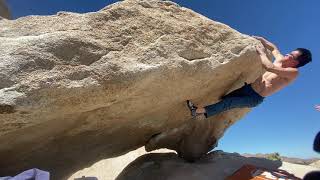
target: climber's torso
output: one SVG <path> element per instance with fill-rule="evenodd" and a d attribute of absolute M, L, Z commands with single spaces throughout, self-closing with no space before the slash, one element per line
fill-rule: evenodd
<path fill-rule="evenodd" d="M 295 80 L 295 78 L 291 79 L 284 77 L 282 77 L 274 73 L 270 72 L 265 72 L 262 76 L 257 79 L 251 84 L 253 89 L 259 94 L 264 97 L 268 96 L 280 90 Z"/>

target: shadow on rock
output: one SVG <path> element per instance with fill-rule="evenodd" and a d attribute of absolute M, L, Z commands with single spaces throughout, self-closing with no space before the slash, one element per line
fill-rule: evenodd
<path fill-rule="evenodd" d="M 176 180 L 180 180 L 196 179 L 201 180 L 224 179 L 228 176 L 232 174 L 238 169 L 244 165 L 248 164 L 269 169 L 277 169 L 282 165 L 282 161 L 274 161 L 262 158 L 249 157 L 245 157 L 240 155 L 236 153 L 227 153 L 220 151 L 215 151 L 208 154 L 204 157 L 198 161 L 194 163 L 189 163 L 184 160 L 180 158 L 174 153 L 152 153 L 141 156 L 134 161 L 129 164 L 119 175 L 115 180 L 131 180 L 148 179 L 161 180 L 165 179 Z"/>
<path fill-rule="evenodd" d="M 84 176 L 80 178 L 76 178 L 73 180 L 98 180 L 98 178 L 94 177 L 86 177 Z"/>

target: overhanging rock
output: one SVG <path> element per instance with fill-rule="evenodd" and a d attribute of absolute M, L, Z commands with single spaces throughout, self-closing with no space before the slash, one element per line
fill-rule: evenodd
<path fill-rule="evenodd" d="M 201 105 L 215 102 L 225 93 L 255 80 L 262 72 L 260 61 L 254 47 L 258 42 L 249 36 L 244 35 L 221 23 L 215 22 L 190 10 L 168 1 L 148 0 L 127 0 L 109 6 L 97 12 L 82 14 L 62 12 L 52 16 L 28 16 L 12 21 L 0 20 L 0 175 L 12 174 L 33 167 L 41 168 L 52 172 L 54 178 L 61 178 L 78 169 L 102 159 L 117 156 L 146 144 L 152 135 L 163 132 L 171 132 L 175 127 L 180 137 L 166 135 L 165 145 L 169 145 L 175 150 L 183 149 L 185 154 L 202 154 L 217 139 L 221 137 L 226 128 L 244 115 L 249 109 L 237 109 L 224 113 L 206 121 L 198 122 L 190 121 L 190 115 L 185 105 L 185 100 L 190 99 Z M 156 141 L 154 148 L 160 147 L 162 141 Z M 180 136 L 190 132 L 193 136 Z"/>

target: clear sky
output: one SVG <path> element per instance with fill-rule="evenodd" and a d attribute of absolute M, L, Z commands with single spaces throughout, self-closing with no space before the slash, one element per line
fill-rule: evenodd
<path fill-rule="evenodd" d="M 300 77 L 292 84 L 274 95 L 269 97 L 259 106 L 255 108 L 244 118 L 227 130 L 224 137 L 220 140 L 218 148 L 228 152 L 249 153 L 265 153 L 278 152 L 282 155 L 305 158 L 314 157 L 320 158 L 320 154 L 313 152 L 312 147 L 315 134 L 320 130 L 320 113 L 314 109 L 314 104 L 320 104 L 319 86 L 320 27 L 320 0 L 270 0 L 266 1 L 256 0 L 203 0 L 199 1 L 183 0 L 174 0 L 182 6 L 187 7 L 213 20 L 224 23 L 244 34 L 263 36 L 278 46 L 281 52 L 285 54 L 298 47 L 304 47 L 310 49 L 313 54 L 313 62 L 301 68 Z M 59 11 L 88 12 L 98 10 L 109 4 L 116 2 L 116 0 L 7 0 L 10 9 L 14 18 L 33 14 L 36 15 L 43 15 L 54 14 Z"/>

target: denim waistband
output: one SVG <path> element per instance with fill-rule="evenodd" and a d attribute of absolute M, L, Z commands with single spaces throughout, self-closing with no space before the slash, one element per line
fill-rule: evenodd
<path fill-rule="evenodd" d="M 247 91 L 251 94 L 259 97 L 260 98 L 264 99 L 266 97 L 264 97 L 259 94 L 252 88 L 251 84 L 249 84 L 245 82 L 245 86 Z"/>

